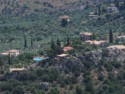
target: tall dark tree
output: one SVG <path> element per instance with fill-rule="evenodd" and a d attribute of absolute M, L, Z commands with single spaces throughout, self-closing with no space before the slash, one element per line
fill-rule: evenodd
<path fill-rule="evenodd" d="M 100 17 L 101 13 L 101 6 L 99 4 L 98 9 L 98 14 Z"/>
<path fill-rule="evenodd" d="M 27 42 L 26 35 L 24 35 L 24 48 L 27 48 Z"/>
<path fill-rule="evenodd" d="M 111 29 L 110 28 L 109 35 L 109 43 L 113 43 L 113 33 Z"/>
<path fill-rule="evenodd" d="M 62 19 L 61 24 L 62 27 L 66 27 L 68 24 L 68 23 L 67 19 Z"/>
<path fill-rule="evenodd" d="M 92 38 L 94 40 L 96 40 L 96 36 L 94 32 Z"/>
<path fill-rule="evenodd" d="M 33 48 L 33 39 L 31 37 L 31 48 Z"/>
<path fill-rule="evenodd" d="M 9 52 L 8 57 L 8 64 L 11 65 L 11 54 Z"/>
<path fill-rule="evenodd" d="M 57 46 L 61 47 L 61 44 L 59 38 L 57 36 Z"/>
<path fill-rule="evenodd" d="M 63 49 L 62 49 L 60 41 L 58 37 L 57 38 L 57 45 L 56 50 L 56 54 L 60 54 L 63 53 Z"/>
<path fill-rule="evenodd" d="M 3 60 L 1 59 L 3 59 L 1 55 L 0 57 L 0 66 L 3 66 L 4 64 Z"/>
<path fill-rule="evenodd" d="M 53 40 L 53 37 L 51 40 L 51 49 L 54 50 L 55 50 L 55 44 Z"/>
<path fill-rule="evenodd" d="M 68 35 L 67 36 L 67 41 L 66 46 L 69 46 L 70 44 L 70 39 Z"/>

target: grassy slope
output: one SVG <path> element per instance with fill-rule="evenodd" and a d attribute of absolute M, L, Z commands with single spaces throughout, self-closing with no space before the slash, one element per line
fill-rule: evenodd
<path fill-rule="evenodd" d="M 13 18 L 6 16 L 3 17 L 5 18 L 0 20 L 4 20 L 4 23 L 0 24 L 1 29 L 0 32 L 1 38 L 4 38 L 5 36 L 5 39 L 11 38 L 15 38 L 15 40 L 11 42 L 7 42 L 1 43 L 1 47 L 0 45 L 1 51 L 13 48 L 17 48 L 22 49 L 23 47 L 23 34 L 26 33 L 29 47 L 30 47 L 30 37 L 34 38 L 34 49 L 38 48 L 38 44 L 42 46 L 40 48 L 44 47 L 45 44 L 49 43 L 52 36 L 56 39 L 56 36 L 59 36 L 62 41 L 66 39 L 66 34 L 70 35 L 68 36 L 77 37 L 79 33 L 79 32 L 86 31 L 90 31 L 95 32 L 98 34 L 103 33 L 107 33 L 110 27 L 111 28 L 115 31 L 123 31 L 125 30 L 124 25 L 124 11 L 121 12 L 117 14 L 113 14 L 108 18 L 110 19 L 106 19 L 105 15 L 101 15 L 102 20 L 100 25 L 99 20 L 94 20 L 92 21 L 88 20 L 88 15 L 91 11 L 95 11 L 93 7 L 90 7 L 90 8 L 82 10 L 70 12 L 65 12 L 66 15 L 67 13 L 70 17 L 70 20 L 69 27 L 65 27 L 65 28 L 60 26 L 59 16 L 63 13 L 61 12 L 54 12 L 54 14 L 48 15 L 50 14 L 45 14 L 37 13 L 34 17 L 30 17 L 27 19 L 22 17 L 22 16 L 15 18 Z M 111 19 L 116 16 L 119 15 L 121 16 L 115 19 Z M 10 46 L 11 45 L 13 46 Z"/>

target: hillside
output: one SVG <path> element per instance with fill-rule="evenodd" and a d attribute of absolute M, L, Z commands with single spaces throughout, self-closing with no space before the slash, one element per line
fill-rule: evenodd
<path fill-rule="evenodd" d="M 33 6 L 35 1 L 33 0 L 29 2 L 25 0 L 20 2 L 16 0 L 13 0 L 13 2 L 10 1 L 12 0 L 1 0 L 1 7 L 0 5 L 1 12 L 0 19 L 0 23 L 1 31 L 0 29 L 1 43 L 0 50 L 2 51 L 14 48 L 21 49 L 23 48 L 24 38 L 24 33 L 27 37 L 28 45 L 30 48 L 30 43 L 31 37 L 32 37 L 34 44 L 33 50 L 37 49 L 38 48 L 46 48 L 46 46 L 49 43 L 52 36 L 56 38 L 58 36 L 63 41 L 61 42 L 65 41 L 65 38 L 67 34 L 73 38 L 79 36 L 79 32 L 86 31 L 94 32 L 101 37 L 102 34 L 106 34 L 106 33 L 110 27 L 115 31 L 113 32 L 124 32 L 125 28 L 124 27 L 124 16 L 125 12 L 122 8 L 119 13 L 112 13 L 110 14 L 106 13 L 105 9 L 109 6 L 111 6 L 112 2 L 109 3 L 96 1 L 91 0 L 95 3 L 90 2 L 88 3 L 84 2 L 82 3 L 78 1 L 72 4 L 70 0 L 66 1 L 70 3 L 67 6 L 63 0 L 61 3 L 65 9 L 58 7 L 59 8 L 54 9 L 54 11 L 50 11 L 52 9 L 51 7 L 49 11 L 38 11 L 40 9 L 39 6 L 34 6 L 37 7 L 37 11 L 34 12 L 35 8 L 31 7 Z M 99 19 L 90 20 L 88 15 L 92 12 L 96 12 L 98 9 L 98 3 L 103 3 L 100 7 L 104 8 L 101 14 Z M 62 15 L 69 15 L 70 19 L 70 22 L 68 26 L 64 28 L 65 27 L 61 27 L 61 22 L 58 18 Z M 123 6 L 122 2 L 121 4 L 121 8 Z M 11 3 L 7 3 L 7 2 L 11 2 Z M 50 0 L 49 1 L 46 2 L 50 2 Z M 57 2 L 56 0 L 54 1 Z"/>
<path fill-rule="evenodd" d="M 125 42 L 125 0 L 0 0 L 0 94 L 125 94 Z"/>
<path fill-rule="evenodd" d="M 55 11 L 57 10 L 69 8 L 67 7 L 72 6 L 77 3 L 78 4 L 83 2 L 84 1 L 80 2 L 79 0 L 0 0 L 0 10 L 2 14 L 6 14 L 8 11 L 9 15 L 12 13 L 16 15 L 16 14 L 20 14 L 22 12 L 26 13 L 39 12 Z"/>

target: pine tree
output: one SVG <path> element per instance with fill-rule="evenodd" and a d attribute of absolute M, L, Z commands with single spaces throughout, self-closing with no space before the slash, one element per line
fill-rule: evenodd
<path fill-rule="evenodd" d="M 109 43 L 113 43 L 113 33 L 111 29 L 110 28 L 109 35 Z"/>
<path fill-rule="evenodd" d="M 57 36 L 57 46 L 61 47 L 61 44 L 59 38 Z"/>
<path fill-rule="evenodd" d="M 27 42 L 26 35 L 24 35 L 24 48 L 27 48 Z"/>

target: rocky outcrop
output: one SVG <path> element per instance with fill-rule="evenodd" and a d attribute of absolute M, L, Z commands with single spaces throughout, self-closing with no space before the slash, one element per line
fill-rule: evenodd
<path fill-rule="evenodd" d="M 106 48 L 104 49 L 100 49 L 95 51 L 91 51 L 84 54 L 83 57 L 84 61 L 86 62 L 90 62 L 96 65 L 102 60 L 104 60 L 110 62 L 115 61 L 120 62 L 124 62 L 125 60 L 125 49 L 111 48 Z"/>
<path fill-rule="evenodd" d="M 39 86 L 40 89 L 46 91 L 49 89 L 50 85 L 48 82 L 41 82 Z"/>
<path fill-rule="evenodd" d="M 103 50 L 102 51 L 102 59 L 109 61 L 113 61 L 124 62 L 125 60 L 125 49 L 116 49 L 118 48 L 114 49 L 109 48 L 108 50 L 108 48 Z"/>
<path fill-rule="evenodd" d="M 59 59 L 59 61 L 57 62 L 60 62 L 55 65 L 59 66 L 59 69 L 65 71 L 66 70 L 71 72 L 80 71 L 82 70 L 84 66 L 83 65 L 80 59 L 76 57 L 72 56 L 70 56 L 63 58 Z"/>
<path fill-rule="evenodd" d="M 98 64 L 101 59 L 102 61 L 102 50 L 95 50 L 97 51 L 93 51 L 87 52 L 83 55 L 84 59 L 85 62 L 89 62 L 96 65 Z"/>
<path fill-rule="evenodd" d="M 58 57 L 54 59 L 49 61 L 48 63 L 49 65 L 53 65 L 57 67 L 60 71 L 64 71 L 71 72 L 82 71 L 84 68 L 84 63 L 87 62 L 92 65 L 97 65 L 102 61 L 113 62 L 111 61 L 121 62 L 125 62 L 125 47 L 121 48 L 123 49 L 119 48 L 123 46 L 121 46 L 116 46 L 116 48 L 111 48 L 113 47 L 109 48 L 107 46 L 107 48 L 95 50 L 93 51 L 85 52 L 85 53 L 81 55 L 82 54 L 76 54 L 78 55 L 74 56 L 69 55 L 65 57 Z"/>

